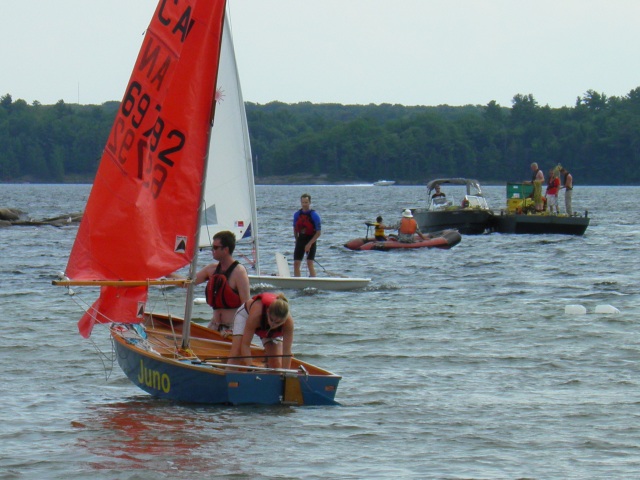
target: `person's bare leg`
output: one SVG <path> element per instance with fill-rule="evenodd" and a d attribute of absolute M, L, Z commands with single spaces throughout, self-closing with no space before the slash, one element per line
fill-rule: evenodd
<path fill-rule="evenodd" d="M 309 272 L 310 277 L 316 277 L 314 262 L 313 260 L 307 260 L 307 264 Z"/>
<path fill-rule="evenodd" d="M 297 260 L 294 260 L 294 277 L 300 277 L 301 261 Z"/>

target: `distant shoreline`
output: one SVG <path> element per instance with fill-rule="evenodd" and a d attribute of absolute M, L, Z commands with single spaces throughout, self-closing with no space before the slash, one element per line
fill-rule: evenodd
<path fill-rule="evenodd" d="M 375 181 L 352 179 L 341 181 L 333 181 L 329 179 L 327 175 L 308 175 L 298 174 L 296 175 L 291 175 L 255 177 L 255 185 L 274 185 L 366 185 L 371 184 Z M 57 184 L 62 185 L 85 184 L 93 184 L 94 176 L 70 176 L 60 182 L 42 181 L 34 180 L 30 178 L 26 178 L 9 181 L 0 181 L 0 184 Z M 520 180 L 517 179 L 513 180 L 491 180 L 479 181 L 482 186 L 503 186 L 510 182 L 516 182 Z M 423 182 L 415 183 L 396 181 L 395 186 L 426 186 L 427 180 Z M 639 184 L 617 184 L 612 186 L 640 186 Z M 585 184 L 583 186 L 595 186 L 597 185 Z M 394 188 L 392 186 L 384 188 Z"/>
<path fill-rule="evenodd" d="M 329 179 L 327 175 L 309 175 L 302 174 L 298 175 L 289 175 L 275 176 L 255 177 L 255 185 L 338 185 L 361 184 L 373 184 L 373 181 L 362 180 L 358 179 L 352 179 L 341 181 L 333 181 Z M 0 181 L 0 183 L 11 184 L 92 184 L 94 180 L 94 176 L 75 176 L 66 178 L 60 182 L 40 181 L 29 178 L 24 178 L 11 181 Z M 399 182 L 395 185 L 424 185 L 419 183 L 415 184 Z"/>

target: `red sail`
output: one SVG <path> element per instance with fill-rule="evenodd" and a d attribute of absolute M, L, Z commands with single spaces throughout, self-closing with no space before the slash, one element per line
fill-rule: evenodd
<path fill-rule="evenodd" d="M 107 142 L 65 274 L 75 280 L 95 279 L 136 280 L 165 276 L 189 263 L 195 253 L 198 208 L 201 200 L 201 184 L 205 167 L 215 91 L 225 4 L 225 0 L 160 0 L 145 37 L 122 102 Z"/>
<path fill-rule="evenodd" d="M 100 296 L 78 322 L 78 329 L 80 334 L 85 338 L 89 337 L 95 323 L 112 323 L 116 318 L 118 323 L 140 323 L 143 317 L 148 291 L 147 287 L 136 287 L 120 288 L 108 286 L 103 286 L 101 290 Z"/>

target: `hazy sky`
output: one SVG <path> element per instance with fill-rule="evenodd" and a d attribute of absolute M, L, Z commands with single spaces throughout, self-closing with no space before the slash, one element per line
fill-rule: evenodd
<path fill-rule="evenodd" d="M 640 26 L 640 0 L 230 0 L 231 19 L 244 97 L 247 102 L 267 103 L 271 101 L 358 104 L 397 103 L 407 105 L 450 105 L 485 104 L 492 100 L 509 107 L 514 94 L 532 94 L 541 105 L 570 106 L 589 89 L 612 96 L 623 96 L 640 85 Z M 68 103 L 98 104 L 110 100 L 121 100 L 147 26 L 158 0 L 0 0 L 1 23 L 0 94 L 51 105 L 61 99 Z"/>

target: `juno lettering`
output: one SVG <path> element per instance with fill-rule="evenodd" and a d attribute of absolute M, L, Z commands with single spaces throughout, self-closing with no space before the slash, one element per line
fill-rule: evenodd
<path fill-rule="evenodd" d="M 170 377 L 165 373 L 161 374 L 159 371 L 150 369 L 145 366 L 143 360 L 140 358 L 140 370 L 138 376 L 138 381 L 141 385 L 145 385 L 150 388 L 168 393 L 170 390 Z"/>

